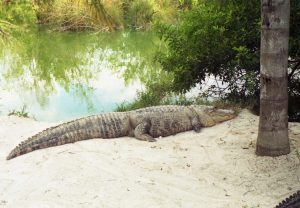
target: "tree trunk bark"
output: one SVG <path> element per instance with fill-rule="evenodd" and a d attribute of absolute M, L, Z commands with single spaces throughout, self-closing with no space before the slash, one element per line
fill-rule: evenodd
<path fill-rule="evenodd" d="M 261 38 L 260 81 L 261 85 L 260 94 L 260 111 L 259 128 L 256 149 L 256 154 L 263 156 L 277 156 L 287 154 L 290 152 L 290 147 L 288 135 L 288 102 L 287 79 L 288 53 L 289 24 L 290 8 L 290 0 L 261 0 L 261 17 L 262 21 Z"/>

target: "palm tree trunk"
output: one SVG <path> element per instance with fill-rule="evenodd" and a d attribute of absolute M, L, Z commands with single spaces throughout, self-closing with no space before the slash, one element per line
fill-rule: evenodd
<path fill-rule="evenodd" d="M 290 0 L 261 0 L 262 11 L 261 16 L 262 20 L 261 39 L 261 63 L 260 80 L 261 84 L 260 97 L 260 112 L 259 129 L 256 148 L 256 154 L 264 156 L 277 156 L 287 154 L 290 152 L 290 148 L 288 134 L 288 102 L 287 79 L 288 53 L 289 24 L 290 6 Z"/>

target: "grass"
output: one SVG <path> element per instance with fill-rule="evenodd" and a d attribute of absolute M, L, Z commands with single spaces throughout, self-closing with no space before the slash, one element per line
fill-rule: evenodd
<path fill-rule="evenodd" d="M 124 102 L 118 105 L 115 111 L 119 112 L 123 112 L 151 106 L 166 105 L 185 105 L 183 106 L 192 105 L 206 105 L 213 106 L 219 109 L 231 109 L 235 111 L 235 112 L 239 112 L 241 108 L 241 106 L 237 104 L 228 101 L 220 100 L 215 100 L 211 101 L 208 99 L 204 97 L 197 97 L 187 98 L 186 96 L 182 95 L 177 95 L 170 93 L 166 93 L 163 95 L 159 95 L 153 92 L 149 91 L 144 91 L 146 92 L 139 92 L 136 98 L 131 102 Z"/>
<path fill-rule="evenodd" d="M 22 105 L 24 106 L 19 110 L 13 110 L 8 113 L 8 116 L 14 115 L 20 117 L 29 118 L 29 114 L 27 110 L 27 106 L 26 105 Z"/>
<path fill-rule="evenodd" d="M 11 19 L 17 22 L 27 22 L 51 25 L 55 31 L 80 31 L 84 30 L 111 31 L 122 29 L 147 30 L 157 22 L 169 22 L 167 23 L 176 22 L 179 11 L 183 10 L 180 1 L 168 0 L 40 0 L 28 1 L 24 0 L 19 2 L 11 1 L 3 6 L 6 12 L 5 17 L 11 17 Z"/>

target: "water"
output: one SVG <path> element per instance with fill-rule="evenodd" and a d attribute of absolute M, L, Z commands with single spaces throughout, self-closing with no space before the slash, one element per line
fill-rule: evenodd
<path fill-rule="evenodd" d="M 133 100 L 138 90 L 143 90 L 144 83 L 151 79 L 151 74 L 158 72 L 159 67 L 152 60 L 160 40 L 152 33 L 119 32 L 102 34 L 80 33 L 50 33 L 45 30 L 35 30 L 16 35 L 0 49 L 0 114 L 5 115 L 14 110 L 20 110 L 24 105 L 30 115 L 41 121 L 63 121 L 82 116 L 103 112 L 113 111 L 119 103 Z"/>

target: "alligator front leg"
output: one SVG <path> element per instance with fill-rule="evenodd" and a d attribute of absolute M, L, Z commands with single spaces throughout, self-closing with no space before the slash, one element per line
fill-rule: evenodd
<path fill-rule="evenodd" d="M 151 125 L 149 121 L 143 121 L 142 123 L 138 124 L 134 130 L 134 137 L 139 140 L 145 141 L 154 142 L 157 140 L 153 138 L 149 133 L 150 125 Z"/>
<path fill-rule="evenodd" d="M 201 129 L 201 125 L 197 118 L 193 118 L 192 121 L 192 128 L 195 132 L 199 133 Z"/>

